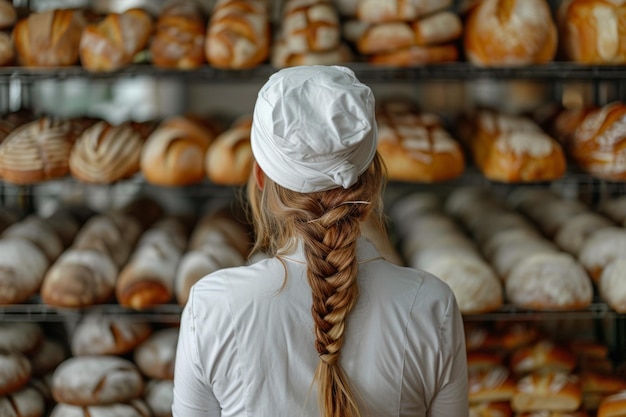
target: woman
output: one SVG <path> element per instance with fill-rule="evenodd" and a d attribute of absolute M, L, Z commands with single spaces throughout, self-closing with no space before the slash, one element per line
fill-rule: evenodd
<path fill-rule="evenodd" d="M 261 88 L 255 105 L 251 141 L 256 162 L 248 191 L 257 239 L 256 247 L 272 255 L 249 266 L 220 270 L 200 280 L 192 290 L 182 316 L 175 369 L 173 415 L 177 417 L 213 416 L 366 417 L 402 416 L 463 417 L 468 415 L 466 356 L 462 320 L 452 292 L 443 282 L 424 272 L 398 266 L 385 260 L 372 242 L 361 236 L 360 225 L 368 220 L 382 226 L 383 165 L 376 151 L 377 135 L 373 92 L 358 80 L 348 68 L 333 66 L 303 66 L 280 70 Z"/>

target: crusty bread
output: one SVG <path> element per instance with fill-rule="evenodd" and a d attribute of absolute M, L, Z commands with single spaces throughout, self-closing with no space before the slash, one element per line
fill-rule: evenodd
<path fill-rule="evenodd" d="M 150 43 L 151 62 L 158 67 L 182 69 L 192 69 L 197 68 L 205 62 L 204 49 L 206 30 L 205 17 L 197 2 L 186 0 L 170 3 L 162 9 L 157 21 L 154 35 Z"/>
<path fill-rule="evenodd" d="M 4 396 L 0 397 L 0 412 L 2 415 L 14 417 L 42 417 L 46 415 L 46 406 L 44 397 L 38 390 L 30 386 L 26 386 L 16 391 L 8 394 Z"/>
<path fill-rule="evenodd" d="M 212 183 L 220 185 L 239 186 L 246 184 L 252 171 L 253 157 L 250 142 L 250 136 L 252 121 L 252 117 L 246 115 L 239 118 L 233 122 L 231 126 L 215 138 L 206 151 L 205 168 L 208 178 Z"/>
<path fill-rule="evenodd" d="M 558 12 L 558 20 L 561 51 L 564 59 L 586 64 L 620 64 L 626 62 L 626 43 L 623 39 L 626 35 L 626 4 L 608 0 L 569 0 L 561 2 Z"/>
<path fill-rule="evenodd" d="M 187 185 L 202 181 L 206 177 L 205 168 L 205 154 L 215 137 L 215 132 L 210 130 L 193 118 L 184 116 L 177 116 L 165 120 L 149 137 L 142 150 L 140 162 L 141 171 L 147 181 L 153 184 L 166 186 Z"/>
<path fill-rule="evenodd" d="M 510 401 L 516 390 L 516 384 L 512 374 L 504 365 L 497 365 L 487 369 L 482 369 L 469 371 L 468 380 L 469 391 L 468 395 L 470 404 L 490 402 L 503 402 Z"/>
<path fill-rule="evenodd" d="M 84 316 L 76 326 L 70 338 L 70 348 L 73 356 L 102 355 L 124 355 L 129 353 L 150 336 L 152 332 L 151 326 L 147 323 L 129 316 L 115 317 L 94 312 Z"/>
<path fill-rule="evenodd" d="M 87 356 L 72 357 L 66 360 L 56 368 L 52 380 L 52 393 L 55 400 L 61 403 L 80 406 L 103 405 L 126 402 L 138 398 L 143 394 L 144 384 L 141 374 L 135 365 L 130 361 L 117 356 L 101 355 Z"/>
<path fill-rule="evenodd" d="M 23 353 L 16 351 L 0 349 L 0 397 L 9 394 L 18 390 L 27 384 L 31 377 L 32 370 L 31 365 L 28 359 Z"/>
<path fill-rule="evenodd" d="M 244 69 L 256 67 L 268 58 L 270 47 L 270 24 L 268 6 L 264 0 L 219 0 L 215 2 L 207 28 L 205 44 L 205 54 L 207 62 L 212 66 L 223 69 Z"/>
<path fill-rule="evenodd" d="M 0 240 L 0 305 L 17 304 L 27 301 L 32 296 L 38 292 L 50 262 L 46 256 L 38 247 L 28 240 L 21 238 L 4 238 Z"/>
<path fill-rule="evenodd" d="M 51 9 L 33 13 L 18 21 L 14 27 L 12 34 L 17 54 L 19 64 L 24 66 L 45 67 L 68 66 L 74 65 L 78 62 L 79 54 L 79 46 L 83 29 L 86 25 L 86 21 L 81 11 L 69 9 Z"/>
<path fill-rule="evenodd" d="M 496 0 L 483 0 L 471 9 L 465 23 L 464 34 L 464 49 L 468 60 L 472 63 L 479 66 L 520 66 L 550 62 L 556 54 L 557 42 L 557 29 L 548 2 L 544 0 L 515 0 L 503 2 Z"/>
<path fill-rule="evenodd" d="M 518 380 L 516 386 L 516 391 L 511 400 L 511 406 L 513 410 L 520 413 L 525 412 L 545 410 L 550 411 L 569 412 L 577 410 L 582 403 L 582 394 L 579 377 L 563 372 L 541 372 L 528 375 Z"/>
<path fill-rule="evenodd" d="M 121 13 L 112 13 L 106 16 L 102 21 L 87 25 L 81 34 L 79 51 L 81 63 L 86 70 L 93 72 L 102 72 L 118 70 L 130 64 L 138 52 L 146 48 L 152 34 L 153 26 L 152 18 L 145 10 L 133 8 Z"/>
<path fill-rule="evenodd" d="M 339 19 L 339 14 L 330 0 L 287 0 L 284 5 L 281 23 L 281 35 L 284 39 L 290 52 L 295 53 L 324 52 L 337 49 L 341 41 Z"/>
<path fill-rule="evenodd" d="M 394 21 L 413 21 L 422 17 L 447 8 L 453 4 L 453 0 L 388 0 L 384 1 L 376 0 L 360 0 L 357 6 L 356 13 L 357 18 L 363 21 L 374 23 Z"/>
<path fill-rule="evenodd" d="M 104 405 L 94 405 L 85 407 L 59 403 L 55 405 L 51 412 L 50 417 L 115 417 L 119 416 L 130 417 L 154 417 L 151 411 L 144 401 L 139 399 L 134 399 L 127 403 L 120 403 Z"/>
<path fill-rule="evenodd" d="M 105 121 L 100 121 L 83 132 L 73 145 L 69 160 L 70 173 L 76 178 L 87 183 L 108 184 L 130 177 L 139 171 L 139 163 L 143 140 L 138 132 L 134 130 L 130 124 L 112 125 Z"/>
<path fill-rule="evenodd" d="M 40 325 L 36 323 L 20 321 L 16 322 L 10 321 L 4 321 L 0 323 L 0 349 L 9 350 L 15 350 L 23 353 L 29 356 L 33 354 L 38 349 L 44 338 L 43 330 Z"/>
<path fill-rule="evenodd" d="M 134 360 L 140 370 L 146 377 L 163 380 L 174 380 L 174 367 L 179 330 L 176 326 L 159 330 L 153 333 L 134 350 Z"/>

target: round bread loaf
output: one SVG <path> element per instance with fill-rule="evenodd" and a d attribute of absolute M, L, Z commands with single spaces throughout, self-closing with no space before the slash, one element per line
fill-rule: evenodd
<path fill-rule="evenodd" d="M 97 215 L 89 219 L 79 231 L 73 243 L 72 249 L 81 250 L 90 250 L 97 251 L 109 257 L 114 262 L 117 267 L 121 267 L 128 259 L 132 250 L 131 244 L 125 237 L 134 231 L 129 227 L 122 229 L 110 216 L 104 215 Z"/>
<path fill-rule="evenodd" d="M 44 117 L 21 126 L 10 133 L 0 145 L 0 176 L 7 182 L 18 184 L 31 184 L 66 176 L 69 172 L 69 158 L 74 138 L 72 136 L 72 124 L 68 121 L 57 121 Z"/>
<path fill-rule="evenodd" d="M 591 303 L 593 295 L 593 288 L 591 280 L 581 265 L 571 256 L 564 253 L 538 253 L 520 261 L 512 269 L 505 282 L 505 290 L 507 299 L 512 303 L 520 307 L 538 310 L 564 310 L 585 308 Z"/>
<path fill-rule="evenodd" d="M 135 349 L 134 354 L 134 358 L 135 362 L 144 375 L 150 378 L 159 379 L 166 379 L 173 380 L 174 376 L 174 367 L 179 330 L 175 327 L 171 328 L 165 328 L 155 332 Z"/>
<path fill-rule="evenodd" d="M 40 291 L 42 301 L 47 305 L 59 307 L 75 308 L 91 306 L 109 301 L 114 295 L 116 281 L 118 272 L 118 268 L 108 255 L 95 250 L 69 249 L 47 270 Z"/>
<path fill-rule="evenodd" d="M 50 417 L 154 417 L 144 401 L 135 399 L 126 404 L 95 405 L 85 407 L 66 404 L 57 404 L 51 412 Z"/>
<path fill-rule="evenodd" d="M 144 386 L 142 375 L 133 363 L 118 356 L 95 355 L 97 356 L 87 356 L 73 357 L 66 360 L 58 366 L 53 375 L 52 382 L 52 393 L 55 400 L 61 403 L 80 406 L 103 405 L 122 403 L 138 398 L 143 394 Z"/>
<path fill-rule="evenodd" d="M 94 312 L 84 316 L 75 328 L 71 338 L 70 345 L 73 356 L 98 355 L 122 355 L 130 352 L 138 346 L 152 334 L 152 327 L 147 323 L 140 321 L 129 316 L 110 316 Z"/>
<path fill-rule="evenodd" d="M 42 329 L 39 324 L 30 322 L 16 322 L 4 321 L 0 323 L 0 349 L 9 350 L 16 350 L 30 356 L 35 352 L 44 339 L 44 335 Z"/>
<path fill-rule="evenodd" d="M 31 214 L 26 218 L 9 226 L 2 234 L 2 238 L 17 237 L 27 239 L 39 248 L 46 256 L 50 262 L 54 262 L 63 251 L 64 247 L 62 240 L 46 220 Z"/>
<path fill-rule="evenodd" d="M 4 238 L 0 240 L 0 305 L 17 304 L 27 301 L 32 296 L 39 290 L 50 262 L 41 250 L 28 240 L 20 238 Z"/>
<path fill-rule="evenodd" d="M 550 62 L 556 54 L 557 42 L 557 29 L 548 2 L 544 0 L 518 0 L 503 2 L 496 0 L 486 0 L 477 3 L 470 11 L 464 27 L 464 46 L 467 59 L 474 64 L 480 66 L 520 66 Z"/>
<path fill-rule="evenodd" d="M 17 391 L 27 384 L 30 379 L 32 374 L 30 362 L 24 354 L 18 351 L 2 350 L 0 352 L 0 397 Z"/>
<path fill-rule="evenodd" d="M 69 159 L 69 165 L 70 173 L 76 178 L 87 183 L 108 184 L 130 177 L 139 171 L 140 156 L 144 140 L 136 130 L 128 123 L 115 126 L 105 121 L 100 121 L 83 132 L 74 144 Z"/>
<path fill-rule="evenodd" d="M 0 397 L 0 415 L 8 417 L 44 417 L 46 409 L 45 401 L 41 393 L 34 388 L 27 386 L 13 393 Z"/>
<path fill-rule="evenodd" d="M 218 135 L 209 147 L 206 154 L 205 169 L 209 180 L 215 184 L 223 185 L 236 186 L 244 185 L 248 180 L 252 171 L 253 159 L 252 151 L 250 145 L 250 135 L 252 120 L 251 116 L 243 116 L 231 124 L 230 128 Z"/>

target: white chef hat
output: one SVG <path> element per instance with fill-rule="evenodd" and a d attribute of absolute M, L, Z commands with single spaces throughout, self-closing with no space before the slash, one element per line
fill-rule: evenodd
<path fill-rule="evenodd" d="M 369 87 L 361 83 L 349 68 L 338 66 L 299 66 L 283 69 L 273 74 L 259 92 L 254 110 L 251 137 L 252 151 L 259 166 L 270 179 L 287 189 L 304 193 L 328 190 L 339 187 L 349 188 L 369 166 L 376 152 L 377 138 L 374 95 Z"/>

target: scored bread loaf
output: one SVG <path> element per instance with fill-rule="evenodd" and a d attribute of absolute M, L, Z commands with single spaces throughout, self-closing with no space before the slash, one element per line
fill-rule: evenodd
<path fill-rule="evenodd" d="M 141 171 L 147 181 L 153 184 L 167 186 L 188 185 L 202 181 L 205 177 L 205 154 L 215 137 L 215 133 L 197 120 L 192 117 L 182 116 L 175 116 L 164 121 L 149 137 L 142 150 L 140 162 Z"/>
<path fill-rule="evenodd" d="M 165 221 L 162 219 L 143 235 L 130 259 L 120 273 L 116 285 L 116 294 L 118 302 L 123 306 L 139 310 L 166 303 L 172 300 L 174 296 L 174 284 L 177 268 L 187 239 L 183 234 L 158 228 L 158 223 Z"/>
<path fill-rule="evenodd" d="M 100 121 L 87 129 L 80 135 L 74 144 L 69 159 L 69 167 L 71 175 L 81 181 L 100 184 L 109 184 L 132 176 L 140 170 L 140 156 L 144 140 L 136 130 L 128 123 L 115 126 L 105 121 Z"/>
<path fill-rule="evenodd" d="M 47 269 L 48 269 L 50 262 L 44 253 L 35 245 L 28 240 L 20 238 L 4 238 L 0 240 L 0 305 L 17 304 L 27 301 L 32 296 L 37 293 L 40 287 Z"/>
<path fill-rule="evenodd" d="M 394 21 L 412 21 L 424 16 L 434 13 L 452 6 L 453 0 L 389 0 L 385 1 L 375 0 L 360 0 L 356 9 L 356 15 L 358 19 L 367 22 L 374 23 Z"/>
<path fill-rule="evenodd" d="M 286 43 L 286 47 L 293 53 L 323 52 L 337 49 L 340 43 L 341 33 L 338 13 L 333 4 L 330 0 L 289 0 L 285 2 L 282 14 L 281 29 L 281 35 Z"/>
<path fill-rule="evenodd" d="M 206 32 L 205 49 L 206 60 L 212 66 L 223 69 L 244 69 L 256 67 L 268 58 L 270 47 L 270 22 L 267 2 L 260 0 L 218 0 L 214 4 Z"/>
<path fill-rule="evenodd" d="M 52 9 L 33 13 L 17 22 L 13 29 L 12 34 L 19 64 L 24 66 L 45 67 L 68 66 L 74 65 L 78 62 L 79 54 L 79 46 L 81 39 L 81 34 L 86 24 L 85 17 L 81 11 L 69 9 Z"/>
<path fill-rule="evenodd" d="M 197 3 L 189 0 L 179 0 L 163 7 L 157 21 L 154 35 L 150 43 L 151 62 L 158 67 L 182 69 L 193 69 L 199 67 L 205 62 L 204 45 L 206 30 L 205 18 L 201 9 Z"/>
<path fill-rule="evenodd" d="M 253 157 L 250 142 L 250 137 L 252 122 L 252 116 L 245 115 L 234 121 L 230 127 L 216 137 L 209 147 L 206 152 L 205 169 L 209 180 L 214 184 L 234 186 L 243 185 L 247 182 L 252 171 Z"/>
<path fill-rule="evenodd" d="M 352 52 L 346 43 L 341 43 L 337 49 L 320 52 L 315 52 L 295 53 L 290 51 L 282 37 L 278 37 L 273 44 L 271 52 L 271 64 L 276 68 L 281 68 L 305 65 L 335 65 L 343 63 L 350 62 L 353 56 Z"/>
<path fill-rule="evenodd" d="M 504 2 L 497 0 L 485 0 L 477 3 L 469 12 L 464 29 L 464 49 L 468 60 L 476 66 L 520 66 L 550 62 L 556 54 L 557 42 L 557 29 L 548 2 L 544 0 L 513 0 Z"/>
<path fill-rule="evenodd" d="M 514 411 L 519 412 L 527 412 L 545 410 L 550 411 L 569 412 L 577 410 L 580 406 L 582 402 L 582 394 L 579 377 L 563 372 L 557 372 L 549 371 L 547 372 L 536 372 L 526 376 L 518 380 L 516 386 L 516 391 L 511 400 L 511 406 Z"/>
<path fill-rule="evenodd" d="M 454 139 L 443 127 L 439 119 L 434 115 L 426 113 L 421 113 L 414 109 L 394 107 L 394 103 L 387 103 L 377 111 L 377 118 L 379 137 L 377 149 L 386 165 L 389 180 L 420 182 L 428 183 L 449 180 L 461 175 L 465 167 L 465 160 L 460 143 Z"/>
<path fill-rule="evenodd" d="M 64 252 L 48 270 L 45 275 L 40 291 L 42 302 L 50 306 L 70 308 L 81 308 L 103 303 L 111 300 L 114 294 L 115 284 L 117 278 L 118 268 L 112 259 L 105 253 L 95 250 L 70 248 Z"/>
<path fill-rule="evenodd" d="M 468 382 L 469 391 L 468 395 L 470 403 L 493 402 L 501 402 L 510 401 L 516 389 L 516 383 L 510 371 L 504 365 L 497 365 L 487 369 L 482 369 L 469 371 Z"/>
<path fill-rule="evenodd" d="M 71 123 L 67 121 L 53 120 L 47 116 L 21 126 L 10 133 L 0 145 L 0 176 L 7 182 L 18 184 L 30 184 L 66 176 L 69 172 L 69 157 L 74 140 Z"/>
<path fill-rule="evenodd" d="M 96 72 L 114 71 L 131 64 L 136 54 L 146 48 L 152 34 L 153 26 L 152 17 L 144 10 L 137 8 L 133 8 L 121 13 L 110 13 L 100 22 L 87 25 L 81 34 L 79 51 L 82 66 L 89 71 Z"/>
<path fill-rule="evenodd" d="M 78 232 L 71 248 L 78 250 L 94 250 L 108 256 L 115 264 L 118 268 L 124 265 L 129 257 L 135 242 L 132 235 L 136 229 L 132 227 L 135 223 L 130 220 L 122 226 L 114 220 L 113 216 L 106 214 L 100 214 L 94 216 L 88 220 Z"/>
<path fill-rule="evenodd" d="M 560 42 L 563 58 L 584 64 L 620 64 L 626 62 L 626 4 L 609 0 L 570 0 L 566 2 L 562 2 L 558 10 L 558 18 Z"/>
<path fill-rule="evenodd" d="M 70 338 L 70 348 L 73 356 L 104 355 L 124 355 L 129 353 L 150 336 L 152 332 L 151 326 L 147 323 L 128 316 L 121 316 L 117 317 L 101 314 L 96 310 L 84 316 L 76 326 Z"/>
<path fill-rule="evenodd" d="M 580 123 L 568 143 L 569 154 L 575 163 L 584 171 L 594 176 L 610 180 L 626 180 L 626 104 L 619 102 L 612 102 L 600 108 L 590 112 Z"/>
<path fill-rule="evenodd" d="M 80 406 L 103 405 L 127 402 L 138 398 L 143 394 L 144 384 L 142 376 L 135 364 L 128 360 L 121 357 L 108 355 L 75 356 L 66 360 L 57 367 L 52 378 L 52 393 L 55 400 L 61 403 Z"/>
<path fill-rule="evenodd" d="M 11 417 L 42 417 L 46 415 L 46 406 L 44 397 L 38 390 L 30 386 L 27 386 L 17 391 L 0 397 L 0 415 Z"/>
<path fill-rule="evenodd" d="M 481 109 L 471 122 L 473 126 L 468 145 L 473 156 L 474 161 L 481 171 L 488 179 L 503 182 L 532 182 L 554 180 L 563 176 L 566 169 L 566 162 L 563 150 L 559 143 L 540 129 L 531 119 L 521 116 L 512 116 Z"/>

